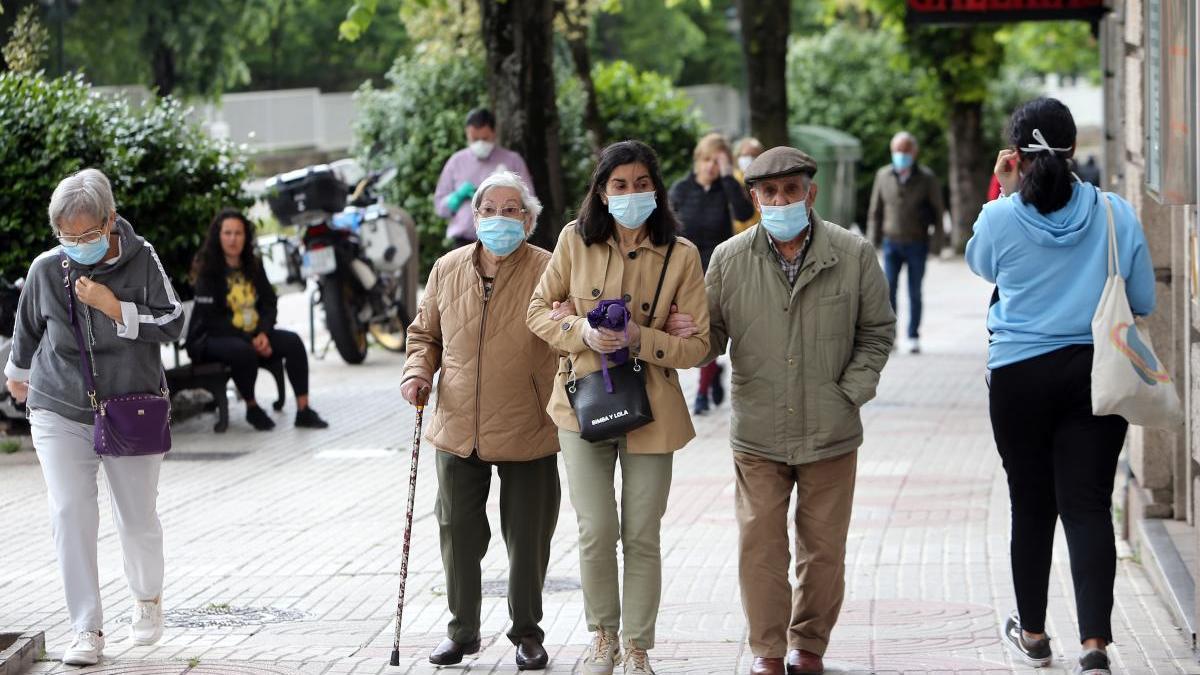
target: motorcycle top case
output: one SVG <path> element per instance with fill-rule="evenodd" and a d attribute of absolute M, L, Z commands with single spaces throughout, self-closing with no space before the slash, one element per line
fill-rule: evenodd
<path fill-rule="evenodd" d="M 277 175 L 266 182 L 267 200 L 272 212 L 282 222 L 290 224 L 301 214 L 312 212 L 327 213 L 338 213 L 344 208 L 347 198 L 347 187 L 328 165 L 317 165 Z"/>

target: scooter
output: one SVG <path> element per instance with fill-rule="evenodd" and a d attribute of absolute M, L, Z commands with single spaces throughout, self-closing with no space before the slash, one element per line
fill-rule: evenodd
<path fill-rule="evenodd" d="M 385 349 L 402 352 L 416 297 L 419 261 L 415 223 L 406 211 L 384 202 L 378 191 L 396 176 L 396 168 L 367 173 L 353 160 L 341 160 L 328 165 L 316 165 L 276 176 L 266 182 L 268 205 L 280 222 L 298 229 L 290 251 L 283 254 L 290 268 L 298 269 L 300 278 L 314 279 L 318 290 L 310 298 L 310 338 L 315 337 L 316 306 L 323 305 L 326 327 L 339 354 L 349 364 L 362 363 L 367 356 L 368 336 Z"/>

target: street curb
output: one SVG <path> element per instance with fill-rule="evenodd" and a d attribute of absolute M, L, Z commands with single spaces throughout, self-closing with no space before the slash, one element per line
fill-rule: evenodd
<path fill-rule="evenodd" d="M 0 653 L 0 675 L 19 675 L 32 665 L 44 651 L 45 647 L 44 633 L 40 631 L 32 631 L 24 633 L 0 633 L 0 645 L 9 643 Z"/>

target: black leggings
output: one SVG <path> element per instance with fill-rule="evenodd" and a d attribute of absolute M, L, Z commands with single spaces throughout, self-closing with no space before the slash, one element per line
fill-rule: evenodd
<path fill-rule="evenodd" d="M 278 329 L 265 330 L 273 352 L 269 360 L 262 359 L 248 340 L 240 337 L 208 337 L 204 342 L 197 357 L 201 361 L 215 361 L 224 363 L 230 367 L 234 384 L 244 400 L 255 400 L 255 385 L 260 364 L 270 361 L 282 360 L 296 397 L 308 395 L 308 362 L 304 344 L 296 333 Z"/>
<path fill-rule="evenodd" d="M 1061 517 L 1068 544 L 1081 640 L 1097 638 L 1112 642 L 1111 625 L 1116 559 L 1111 503 L 1116 468 L 1128 425 L 1121 416 L 1094 416 L 1091 412 L 1091 371 L 1093 347 L 1079 344 L 993 370 L 991 377 L 990 412 L 995 440 L 1007 474 L 1012 512 L 1011 564 L 1021 628 L 1032 633 L 1044 633 L 1054 534 L 1057 519 Z"/>

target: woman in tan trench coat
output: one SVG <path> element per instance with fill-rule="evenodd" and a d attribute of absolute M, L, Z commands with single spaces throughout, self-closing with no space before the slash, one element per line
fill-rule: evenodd
<path fill-rule="evenodd" d="M 438 494 L 436 508 L 451 617 L 446 637 L 428 657 L 436 665 L 454 664 L 480 649 L 481 567 L 490 536 L 486 507 L 493 466 L 500 476 L 501 530 L 509 552 L 508 596 L 511 625 L 507 635 L 516 648 L 515 659 L 518 670 L 544 669 L 548 659 L 543 643 L 541 595 L 560 503 L 555 427 L 545 412 L 556 359 L 551 349 L 522 322 L 531 294 L 549 260 L 550 253 L 524 241 L 540 213 L 541 204 L 516 174 L 501 171 L 482 181 L 472 203 L 479 241 L 440 257 L 431 270 L 418 315 L 408 332 L 402 396 L 414 404 L 430 390 L 434 373 L 440 369 L 434 412 L 426 436 L 437 449 Z"/>
<path fill-rule="evenodd" d="M 677 235 L 678 223 L 670 210 L 655 151 L 638 141 L 625 141 L 605 147 L 593 175 L 577 221 L 563 229 L 549 265 L 532 297 L 528 312 L 528 327 L 561 353 L 548 410 L 557 427 L 566 467 L 571 499 L 578 516 L 581 572 L 587 622 L 595 637 L 584 657 L 584 672 L 609 674 L 623 660 L 625 673 L 653 674 L 646 653 L 654 645 L 654 627 L 661 591 L 660 523 L 666 507 L 671 482 L 672 454 L 695 436 L 676 370 L 696 367 L 708 352 L 708 311 L 699 254 L 695 246 Z M 601 369 L 601 356 L 627 347 L 646 369 L 645 383 L 654 421 L 620 437 L 600 442 L 584 441 L 565 388 L 569 377 L 582 378 Z M 625 333 L 590 327 L 585 315 L 602 300 L 623 298 L 632 315 Z M 672 306 L 696 318 L 697 332 L 687 338 L 672 336 L 662 330 Z M 620 538 L 624 558 L 623 601 L 619 596 L 616 544 Z M 621 508 L 619 517 L 613 471 L 619 461 L 622 475 Z M 654 317 L 649 315 L 665 262 L 666 270 Z M 624 657 L 618 636 L 623 620 Z"/>

